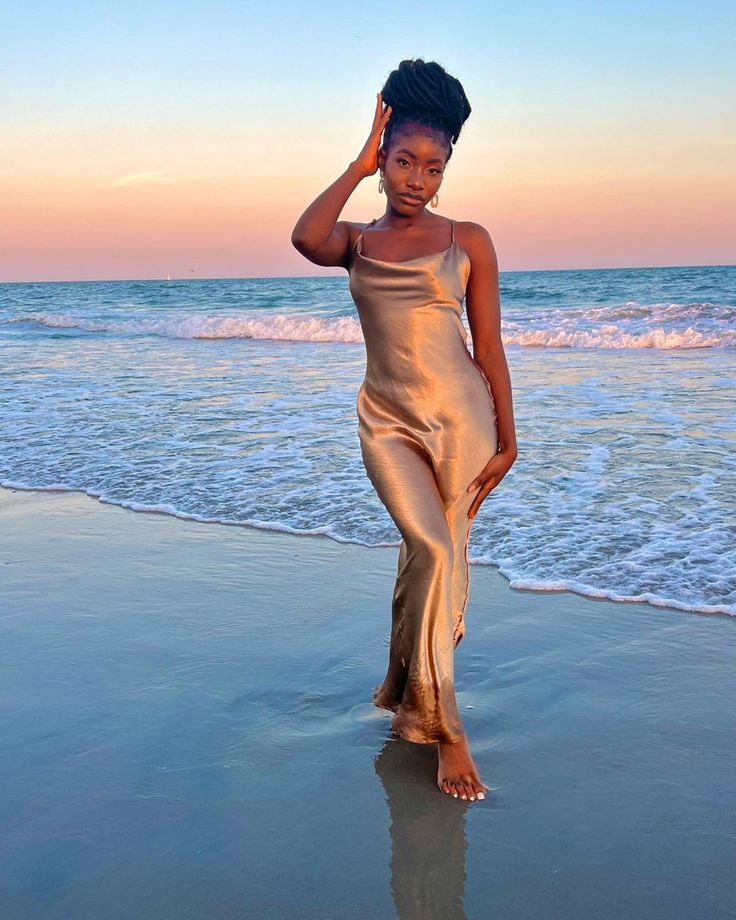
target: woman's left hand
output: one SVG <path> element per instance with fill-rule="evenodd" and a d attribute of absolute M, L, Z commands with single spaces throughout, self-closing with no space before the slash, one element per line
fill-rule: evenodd
<path fill-rule="evenodd" d="M 470 483 L 467 492 L 480 488 L 469 509 L 468 514 L 469 519 L 473 520 L 477 513 L 478 509 L 486 497 L 498 484 L 502 480 L 517 458 L 517 451 L 508 451 L 501 448 L 491 459 L 480 474 Z"/>

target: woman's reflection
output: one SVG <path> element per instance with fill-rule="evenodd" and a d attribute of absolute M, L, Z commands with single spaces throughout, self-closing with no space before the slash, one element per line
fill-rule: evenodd
<path fill-rule="evenodd" d="M 440 794 L 436 784 L 436 745 L 417 745 L 396 737 L 389 737 L 373 763 L 385 790 L 390 813 L 392 894 L 399 920 L 466 920 L 463 904 L 465 877 L 465 812 L 470 803 Z"/>

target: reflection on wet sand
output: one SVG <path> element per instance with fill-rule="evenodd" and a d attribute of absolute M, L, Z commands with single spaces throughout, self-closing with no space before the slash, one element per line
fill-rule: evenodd
<path fill-rule="evenodd" d="M 390 813 L 391 859 L 391 890 L 398 917 L 402 920 L 465 920 L 464 898 L 466 849 L 465 816 L 470 803 L 442 794 L 436 784 L 437 758 L 436 745 L 418 745 L 399 738 L 390 737 L 373 763 L 384 788 Z"/>

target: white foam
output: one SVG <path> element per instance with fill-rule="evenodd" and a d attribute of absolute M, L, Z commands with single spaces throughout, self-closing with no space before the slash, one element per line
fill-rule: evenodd
<path fill-rule="evenodd" d="M 690 327 L 682 331 L 667 331 L 663 327 L 640 333 L 628 333 L 615 326 L 606 325 L 594 331 L 574 330 L 540 330 L 524 332 L 504 332 L 503 343 L 531 347 L 601 349 L 605 348 L 628 349 L 676 349 L 730 347 L 736 346 L 736 330 L 712 334 L 700 333 Z"/>
<path fill-rule="evenodd" d="M 641 304 L 628 302 L 621 305 L 588 308 L 540 307 L 533 309 L 503 306 L 502 336 L 505 344 L 533 348 L 623 349 L 680 349 L 736 347 L 736 308 L 706 303 Z M 52 328 L 78 329 L 85 332 L 133 335 L 150 335 L 186 339 L 227 339 L 236 338 L 300 342 L 359 343 L 363 341 L 359 319 L 354 315 L 324 317 L 308 313 L 280 313 L 257 311 L 233 315 L 193 313 L 169 313 L 164 317 L 132 319 L 94 319 L 79 313 L 31 312 L 16 316 L 8 322 L 31 322 Z"/>
<path fill-rule="evenodd" d="M 575 578 L 533 578 L 516 574 L 513 566 L 506 565 L 483 555 L 479 557 L 469 554 L 470 564 L 495 566 L 512 588 L 540 592 L 569 592 L 596 599 L 605 599 L 618 603 L 647 603 L 654 606 L 702 614 L 721 614 L 736 616 L 736 605 L 688 603 L 675 596 L 666 596 L 652 592 L 626 593 L 605 588 L 597 588 Z M 252 519 L 238 520 L 225 517 L 215 517 L 182 512 L 168 503 L 148 504 L 134 501 L 114 500 L 92 489 L 80 489 L 57 484 L 46 486 L 35 486 L 15 481 L 0 480 L 0 487 L 27 491 L 56 492 L 76 492 L 93 497 L 102 503 L 116 506 L 140 513 L 160 513 L 181 519 L 207 524 L 217 524 L 266 530 L 291 534 L 295 536 L 323 536 L 343 544 L 362 545 L 369 548 L 398 546 L 399 540 L 375 542 L 346 537 L 330 527 L 299 528 L 280 523 Z M 718 554 L 710 553 L 710 561 L 718 562 Z M 613 567 L 621 564 L 614 559 L 610 561 Z M 700 563 L 709 561 L 704 556 Z"/>
<path fill-rule="evenodd" d="M 271 314 L 264 318 L 252 316 L 233 316 L 192 314 L 183 316 L 169 316 L 164 319 L 116 320 L 94 320 L 75 313 L 38 313 L 24 314 L 14 318 L 12 322 L 33 322 L 53 328 L 78 329 L 89 332 L 101 332 L 132 335 L 151 335 L 187 339 L 227 339 L 234 338 L 310 342 L 338 342 L 355 343 L 364 341 L 358 318 L 351 316 L 328 318 L 306 315 Z"/>

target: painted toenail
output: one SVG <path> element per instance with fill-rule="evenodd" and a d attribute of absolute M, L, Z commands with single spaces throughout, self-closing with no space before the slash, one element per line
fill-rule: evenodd
<path fill-rule="evenodd" d="M 453 797 L 457 798 L 458 796 L 458 794 L 457 793 L 453 793 Z"/>
<path fill-rule="evenodd" d="M 484 792 L 483 794 L 482 792 L 478 794 L 478 799 L 483 800 L 485 797 Z"/>

